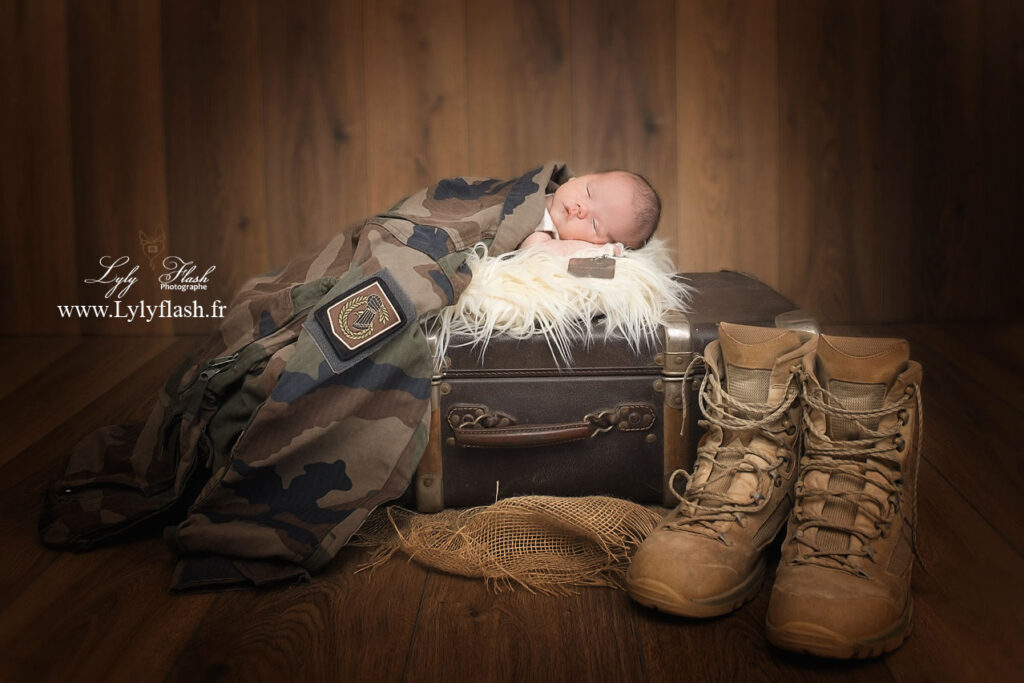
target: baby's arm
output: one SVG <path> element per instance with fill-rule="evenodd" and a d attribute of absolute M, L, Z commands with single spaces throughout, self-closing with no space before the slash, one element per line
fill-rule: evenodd
<path fill-rule="evenodd" d="M 622 251 L 622 244 L 597 245 L 581 240 L 554 240 L 548 232 L 534 232 L 520 243 L 520 248 L 539 246 L 549 252 L 568 257 L 584 249 L 598 248 L 605 250 L 610 255 L 620 255 Z"/>
<path fill-rule="evenodd" d="M 541 231 L 535 231 L 522 241 L 519 248 L 526 248 L 526 247 L 555 242 L 550 233 Z"/>

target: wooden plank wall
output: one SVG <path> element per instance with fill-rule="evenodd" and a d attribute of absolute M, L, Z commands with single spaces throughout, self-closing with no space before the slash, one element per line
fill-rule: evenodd
<path fill-rule="evenodd" d="M 81 281 L 98 275 L 100 256 L 126 254 L 141 267 L 130 301 L 227 299 L 246 277 L 267 269 L 437 177 L 450 174 L 511 175 L 545 159 L 565 159 L 577 170 L 627 166 L 648 176 L 664 197 L 661 235 L 675 247 L 680 270 L 736 268 L 756 275 L 829 322 L 1017 319 L 1024 313 L 1020 268 L 1024 186 L 1024 4 L 1016 0 L 860 0 L 634 0 L 511 0 L 497 4 L 450 0 L 299 0 L 0 0 L 0 288 L 0 334 L 205 332 L 212 320 L 136 322 L 60 319 L 55 305 L 103 303 L 103 288 Z M 208 293 L 171 295 L 156 288 L 144 245 L 216 267 Z"/>

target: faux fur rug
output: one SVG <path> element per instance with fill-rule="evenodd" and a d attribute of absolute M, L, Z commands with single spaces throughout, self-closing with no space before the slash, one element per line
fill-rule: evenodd
<path fill-rule="evenodd" d="M 691 288 L 673 277 L 676 271 L 669 249 L 661 240 L 652 240 L 644 247 L 615 258 L 615 277 L 610 279 L 576 277 L 568 273 L 568 258 L 551 253 L 539 247 L 526 248 L 496 257 L 488 257 L 485 245 L 479 244 L 466 263 L 473 273 L 472 281 L 454 306 L 444 308 L 431 324 L 439 336 L 439 358 L 451 344 L 477 346 L 482 359 L 489 341 L 497 334 L 520 339 L 543 333 L 556 361 L 571 364 L 573 345 L 587 346 L 599 339 L 622 337 L 637 349 L 656 340 L 663 315 L 670 309 L 686 310 Z M 575 253 L 575 259 L 604 255 L 601 247 Z"/>

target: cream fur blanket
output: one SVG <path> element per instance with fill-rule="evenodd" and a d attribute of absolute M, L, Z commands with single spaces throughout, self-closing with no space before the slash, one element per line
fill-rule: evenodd
<path fill-rule="evenodd" d="M 615 258 L 615 277 L 610 279 L 576 277 L 568 273 L 568 258 L 537 247 L 525 248 L 496 257 L 487 256 L 486 245 L 478 244 L 466 262 L 473 275 L 471 282 L 455 304 L 444 309 L 427 325 L 439 336 L 438 357 L 452 344 L 478 347 L 482 358 L 489 342 L 497 334 L 519 339 L 543 334 L 557 362 L 571 363 L 573 345 L 587 346 L 598 340 L 621 336 L 635 349 L 656 341 L 664 314 L 671 309 L 686 310 L 691 288 L 673 277 L 676 271 L 669 249 L 661 240 L 652 240 L 644 247 Z M 600 246 L 576 253 L 577 258 L 604 255 Z"/>

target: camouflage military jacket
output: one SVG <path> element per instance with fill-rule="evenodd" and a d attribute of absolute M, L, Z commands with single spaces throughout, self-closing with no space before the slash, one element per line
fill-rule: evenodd
<path fill-rule="evenodd" d="M 419 321 L 456 301 L 472 277 L 464 262 L 474 243 L 487 242 L 493 255 L 511 251 L 537 226 L 543 216 L 544 196 L 570 177 L 564 164 L 549 163 L 510 181 L 450 178 L 429 187 L 334 238 L 323 248 L 292 260 L 284 269 L 247 282 L 234 300 L 218 332 L 166 382 L 145 424 L 105 427 L 75 446 L 63 476 L 49 489 L 39 532 L 44 543 L 53 547 L 79 550 L 164 529 L 164 537 L 180 557 L 172 583 L 173 590 L 226 588 L 297 582 L 325 566 L 375 507 L 404 493 L 427 443 L 432 359 Z"/>

